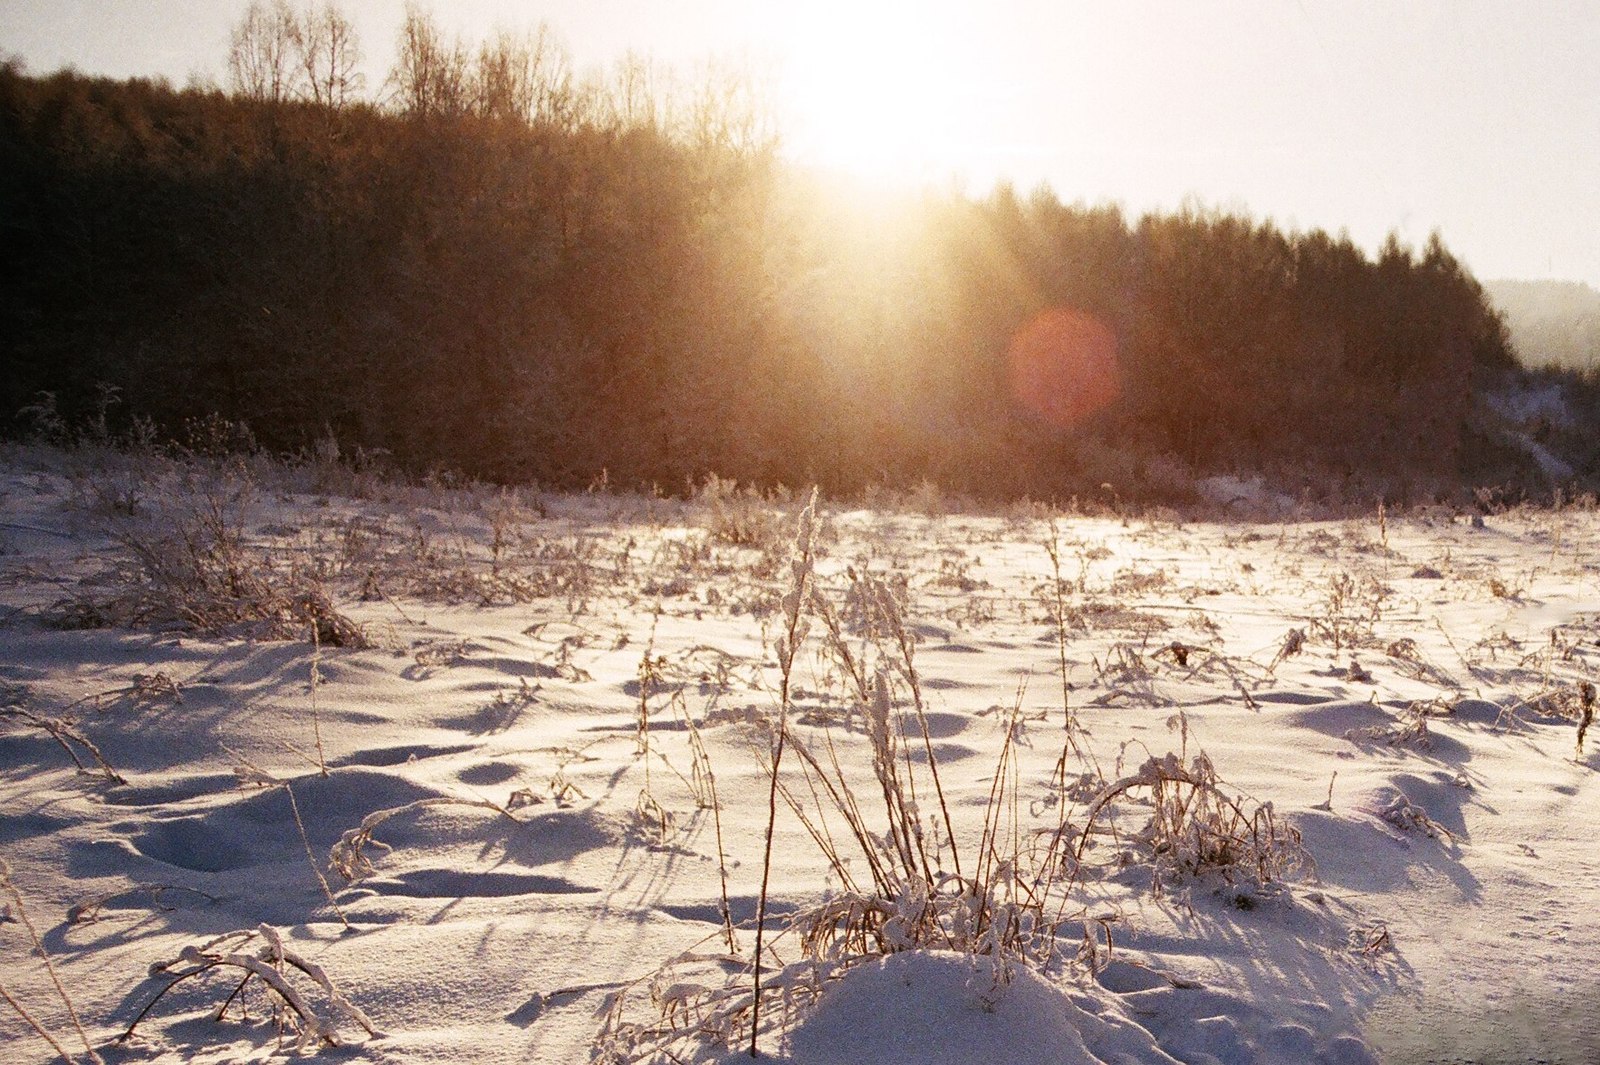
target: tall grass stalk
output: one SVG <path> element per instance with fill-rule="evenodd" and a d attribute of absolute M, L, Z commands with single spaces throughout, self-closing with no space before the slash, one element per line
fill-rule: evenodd
<path fill-rule="evenodd" d="M 1063 713 L 1063 724 L 1068 745 L 1077 753 L 1081 753 L 1076 740 L 1070 693 L 1069 673 L 1066 648 L 1066 612 L 1060 554 L 1059 531 L 1056 521 L 1052 518 L 1050 522 L 1050 538 L 1044 545 L 1052 564 L 1056 630 Z"/>
<path fill-rule="evenodd" d="M 103 1060 L 93 1048 L 73 1003 L 28 913 L 20 890 L 13 884 L 11 866 L 0 857 L 0 886 L 15 904 L 16 918 L 28 932 L 36 954 L 42 960 L 51 982 L 65 1009 L 73 1027 L 83 1046 L 88 1060 L 96 1065 L 104 1065 Z M 22 1006 L 10 993 L 0 988 L 6 1000 L 70 1065 L 73 1060 L 58 1041 L 47 1032 Z"/>
<path fill-rule="evenodd" d="M 874 586 L 882 615 L 888 623 L 900 655 L 902 668 L 912 695 L 915 715 L 921 734 L 931 776 L 945 825 L 946 838 L 949 842 L 954 870 L 958 878 L 962 877 L 959 849 L 955 844 L 954 829 L 932 746 L 920 681 L 914 662 L 914 644 L 906 628 L 899 606 L 890 590 L 880 582 Z M 914 781 L 914 775 L 908 772 L 908 778 Z M 915 802 L 914 784 L 912 797 Z"/>
<path fill-rule="evenodd" d="M 661 660 L 654 655 L 654 646 L 662 608 L 658 601 L 653 614 L 650 634 L 637 673 L 639 696 L 636 724 L 636 752 L 643 762 L 644 779 L 643 788 L 636 804 L 636 810 L 641 824 L 653 821 L 657 828 L 659 840 L 664 841 L 668 833 L 668 815 L 653 796 L 650 757 L 650 731 L 648 699 L 660 681 Z"/>
<path fill-rule="evenodd" d="M 1092 765 L 1096 779 L 1104 781 L 1104 774 L 1089 744 L 1080 742 L 1082 728 L 1073 712 L 1067 655 L 1067 617 L 1061 563 L 1060 534 L 1056 520 L 1052 518 L 1049 523 L 1050 537 L 1043 544 L 1051 562 L 1058 667 L 1063 713 L 1064 740 L 1060 755 L 1054 768 L 1052 781 L 1057 791 L 1057 801 L 1062 812 L 1062 825 L 1065 826 L 1065 813 L 1068 797 L 1068 756 L 1076 756 L 1081 763 L 1086 760 Z M 1059 856 L 1056 850 L 1062 838 L 1059 830 L 1052 841 L 1049 861 L 1054 862 Z"/>
<path fill-rule="evenodd" d="M 0 981 L 0 997 L 43 1039 L 49 1044 L 66 1065 L 75 1065 L 73 1058 L 63 1046 L 10 992 Z"/>
<path fill-rule="evenodd" d="M 325 754 L 320 725 L 320 715 L 317 694 L 321 681 L 320 665 L 322 645 L 319 625 L 314 619 L 309 625 L 313 650 L 310 668 L 310 702 L 317 762 L 320 775 L 325 779 L 328 775 Z"/>
<path fill-rule="evenodd" d="M 780 669 L 780 695 L 779 718 L 773 750 L 769 791 L 769 816 L 765 833 L 761 882 L 757 906 L 753 974 L 753 997 L 749 1057 L 757 1058 L 760 1023 L 762 954 L 770 876 L 771 857 L 776 819 L 780 772 L 788 731 L 792 671 L 797 649 L 806 636 L 805 606 L 813 577 L 815 516 L 818 493 L 814 487 L 808 503 L 799 516 L 793 554 L 791 589 L 783 598 L 784 631 L 778 638 L 776 651 Z"/>
<path fill-rule="evenodd" d="M 288 797 L 293 817 L 309 864 L 324 894 L 346 932 L 352 931 L 352 927 L 346 915 L 335 899 L 331 888 L 314 855 L 295 796 L 288 781 L 283 781 L 282 786 Z"/>
<path fill-rule="evenodd" d="M 698 726 L 685 709 L 684 714 L 687 726 L 696 781 L 704 777 L 706 797 L 711 810 L 717 850 L 721 897 L 721 914 L 726 939 L 730 953 L 737 954 L 738 950 L 731 910 L 728 887 L 727 853 L 724 845 L 719 800 L 714 772 Z"/>

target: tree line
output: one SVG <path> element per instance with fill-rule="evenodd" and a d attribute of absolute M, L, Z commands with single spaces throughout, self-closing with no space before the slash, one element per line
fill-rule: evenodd
<path fill-rule="evenodd" d="M 397 467 L 570 487 L 596 479 L 677 488 L 710 472 L 755 483 L 818 483 L 837 491 L 931 479 L 954 488 L 999 495 L 1178 491 L 1189 475 L 1246 468 L 1309 484 L 1421 493 L 1501 471 L 1511 460 L 1479 423 L 1475 397 L 1515 364 L 1504 326 L 1472 276 L 1435 236 L 1419 252 L 1392 240 L 1372 257 L 1345 238 L 1197 208 L 1130 219 L 1115 207 L 1062 204 L 1050 191 L 866 193 L 786 164 L 755 73 L 713 64 L 684 76 L 637 56 L 580 76 L 550 30 L 499 33 L 475 48 L 447 38 L 424 11 L 410 9 L 385 87 L 364 91 L 357 42 L 337 8 L 255 3 L 233 34 L 229 91 L 0 68 L 0 216 L 7 231 L 0 313 L 7 369 L 0 377 L 0 408 L 17 434 L 44 392 L 70 417 L 89 411 L 106 389 L 165 433 L 210 413 L 248 423 L 263 445 L 289 451 L 326 436 L 387 455 Z M 1118 385 L 1104 402 L 1061 419 L 1017 391 L 1017 340 L 1040 316 L 1066 307 L 1110 337 Z M 1036 387 L 1075 390 L 1070 349 L 1063 370 Z"/>

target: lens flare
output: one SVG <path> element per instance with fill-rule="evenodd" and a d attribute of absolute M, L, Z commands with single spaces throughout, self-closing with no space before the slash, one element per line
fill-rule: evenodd
<path fill-rule="evenodd" d="M 1010 384 L 1014 400 L 1039 417 L 1057 427 L 1069 430 L 1114 402 L 1121 393 L 1122 381 L 1116 334 L 1094 315 L 1069 308 L 1051 308 L 1039 313 L 1014 335 L 1008 351 Z"/>

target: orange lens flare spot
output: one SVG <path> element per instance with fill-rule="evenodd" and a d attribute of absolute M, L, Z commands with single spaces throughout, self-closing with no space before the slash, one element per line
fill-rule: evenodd
<path fill-rule="evenodd" d="M 1010 384 L 1014 400 L 1041 418 L 1060 428 L 1071 428 L 1113 403 L 1121 393 L 1122 383 L 1116 334 L 1094 315 L 1067 308 L 1052 308 L 1039 313 L 1013 336 L 1008 355 Z"/>

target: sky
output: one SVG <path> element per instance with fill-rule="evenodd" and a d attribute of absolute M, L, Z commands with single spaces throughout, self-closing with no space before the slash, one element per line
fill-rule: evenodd
<path fill-rule="evenodd" d="M 1600 7 L 1589 0 L 1229 0 L 1201 2 L 1038 0 L 451 0 L 431 7 L 440 26 L 472 45 L 496 29 L 550 24 L 582 68 L 606 65 L 630 49 L 686 70 L 709 58 L 742 61 L 772 75 L 791 158 L 878 181 L 956 183 L 976 193 L 1004 177 L 1024 192 L 1046 182 L 1066 202 L 1119 202 L 1131 215 L 1193 203 L 1244 212 L 1287 228 L 1342 230 L 1371 250 L 1391 232 L 1419 248 L 1435 230 L 1479 278 L 1554 278 L 1600 284 Z M 224 82 L 228 36 L 248 0 L 0 0 L 0 49 L 40 73 L 66 65 L 97 74 Z M 405 10 L 401 0 L 342 0 L 366 53 L 370 84 L 381 84 Z"/>

